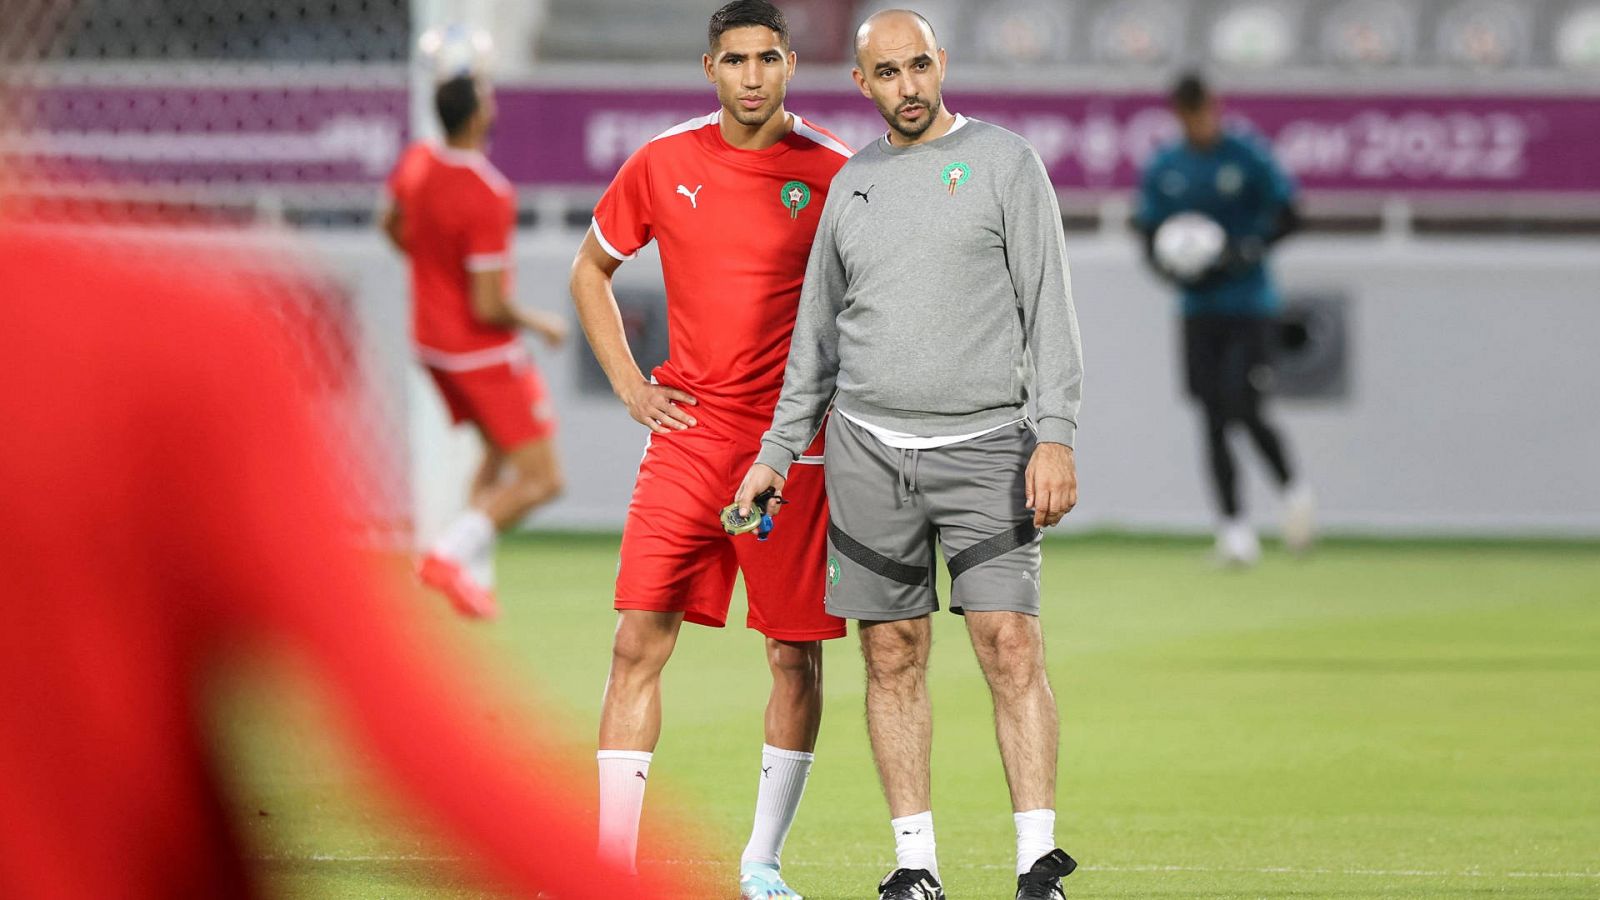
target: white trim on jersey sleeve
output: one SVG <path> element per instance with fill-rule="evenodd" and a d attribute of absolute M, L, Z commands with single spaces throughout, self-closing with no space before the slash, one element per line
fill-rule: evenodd
<path fill-rule="evenodd" d="M 485 183 L 491 190 L 503 197 L 514 197 L 515 189 L 508 179 L 484 157 L 480 155 L 479 160 L 470 167 Z"/>
<path fill-rule="evenodd" d="M 675 125 L 652 138 L 650 142 L 654 142 L 665 138 L 717 124 L 720 120 L 721 109 L 705 116 L 697 117 Z"/>
<path fill-rule="evenodd" d="M 597 241 L 605 252 L 616 260 L 624 262 L 634 259 L 637 255 L 637 251 L 631 254 L 624 254 L 619 251 L 606 239 L 596 218 L 591 218 L 591 227 Z"/>
<path fill-rule="evenodd" d="M 468 168 L 478 175 L 492 191 L 502 196 L 511 197 L 515 193 L 513 185 L 480 151 L 459 149 L 439 144 L 428 144 L 429 148 L 438 160 L 448 165 Z"/>
<path fill-rule="evenodd" d="M 800 135 L 847 158 L 853 155 L 851 150 L 846 145 L 834 138 L 806 123 L 802 117 L 794 114 L 793 130 Z"/>
<path fill-rule="evenodd" d="M 468 255 L 465 260 L 465 267 L 466 271 L 475 273 L 479 272 L 503 270 L 509 267 L 509 253 L 492 253 L 490 254 L 476 254 Z"/>

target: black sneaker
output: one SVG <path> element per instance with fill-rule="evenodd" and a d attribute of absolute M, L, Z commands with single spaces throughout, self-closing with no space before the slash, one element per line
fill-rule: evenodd
<path fill-rule="evenodd" d="M 1016 900 L 1065 900 L 1065 893 L 1060 883 L 1061 879 L 1071 874 L 1077 868 L 1077 862 L 1058 847 L 1036 861 L 1027 873 L 1018 876 Z"/>
<path fill-rule="evenodd" d="M 878 890 L 880 900 L 945 900 L 945 895 L 937 879 L 927 869 L 909 869 L 899 868 L 888 874 L 880 883 Z"/>

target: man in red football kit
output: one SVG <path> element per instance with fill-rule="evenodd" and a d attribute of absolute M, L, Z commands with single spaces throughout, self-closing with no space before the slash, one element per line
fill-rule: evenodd
<path fill-rule="evenodd" d="M 445 82 L 436 89 L 435 103 L 446 137 L 443 146 L 420 142 L 408 149 L 390 177 L 382 226 L 396 246 L 410 258 L 413 293 L 413 336 L 418 357 L 433 378 L 455 423 L 472 422 L 480 432 L 487 449 L 471 485 L 468 508 L 447 527 L 420 562 L 422 581 L 446 594 L 461 612 L 477 617 L 495 614 L 493 557 L 497 535 L 561 492 L 561 473 L 552 438 L 556 423 L 540 375 L 517 336 L 519 327 L 533 331 L 553 347 L 565 339 L 566 325 L 558 316 L 520 308 L 511 298 L 511 244 L 516 212 L 513 188 L 482 153 L 495 116 L 494 100 L 485 83 L 464 75 Z"/>
<path fill-rule="evenodd" d="M 261 656 L 300 663 L 333 702 L 339 718 L 410 812 L 427 814 L 471 866 L 529 897 L 544 889 L 565 900 L 665 895 L 660 887 L 590 863 L 593 821 L 578 814 L 569 764 L 529 742 L 527 732 L 491 727 L 461 700 L 478 694 L 417 616 L 402 578 L 389 578 L 360 550 L 333 461 L 348 452 L 313 415 L 304 345 L 290 340 L 266 308 L 278 300 L 270 279 L 233 267 L 211 247 L 166 246 L 78 229 L 53 233 L 0 222 L 0 287 L 8 321 L 0 331 L 0 356 L 40 378 L 0 378 L 0 511 L 0 581 L 26 611 L 0 631 L 0 894 L 31 900 L 241 898 L 258 894 L 206 723 L 207 688 L 223 662 Z"/>
<path fill-rule="evenodd" d="M 724 533 L 717 515 L 755 454 L 781 386 L 804 270 L 829 183 L 850 152 L 838 139 L 783 109 L 784 96 L 796 62 L 782 14 L 766 0 L 736 0 L 712 15 L 704 70 L 721 103 L 721 111 L 671 128 L 639 149 L 624 165 L 596 207 L 594 223 L 574 263 L 571 288 L 584 330 L 615 391 L 633 417 L 652 431 L 627 516 L 615 596 L 619 619 L 599 730 L 602 856 L 625 865 L 633 864 L 648 766 L 661 729 L 660 677 L 684 622 L 723 627 L 737 571 L 743 571 L 749 604 L 748 625 L 764 634 L 773 686 L 767 709 L 755 824 L 740 864 L 744 897 L 797 898 L 779 876 L 779 857 L 811 765 L 821 712 L 821 640 L 843 636 L 845 624 L 824 611 L 826 505 L 820 455 L 808 455 L 784 496 L 790 503 L 770 541 Z M 611 285 L 613 271 L 653 239 L 660 247 L 669 321 L 669 359 L 646 380 L 627 345 Z"/>

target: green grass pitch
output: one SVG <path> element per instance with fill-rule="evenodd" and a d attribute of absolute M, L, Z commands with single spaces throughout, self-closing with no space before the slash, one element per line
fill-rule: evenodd
<path fill-rule="evenodd" d="M 1057 837 L 1084 865 L 1067 883 L 1073 898 L 1207 898 L 1600 897 L 1600 545 L 1333 541 L 1303 562 L 1273 553 L 1253 572 L 1218 571 L 1198 541 L 1099 537 L 1053 539 L 1046 545 L 1044 618 L 1053 680 L 1064 723 Z M 344 898 L 492 898 L 454 871 L 441 844 L 394 826 L 360 789 L 366 767 L 331 737 L 318 705 L 257 689 L 243 688 L 220 706 L 239 800 L 239 823 L 277 896 Z M 508 685 L 533 685 L 577 749 L 588 753 L 608 659 L 616 538 L 604 536 L 530 536 L 507 541 L 500 554 L 502 620 L 484 627 L 437 612 L 441 631 L 500 669 Z M 718 631 L 688 626 L 665 679 L 666 732 L 656 754 L 647 813 L 674 802 L 703 830 L 704 858 L 675 861 L 732 880 L 754 798 L 766 678 L 757 636 L 741 627 Z M 934 801 L 941 865 L 950 897 L 983 900 L 1011 897 L 1012 826 L 985 691 L 959 618 L 938 614 L 930 683 L 935 705 Z M 788 880 L 813 900 L 867 899 L 893 860 L 892 841 L 864 734 L 859 656 L 853 636 L 829 645 L 826 658 L 827 705 L 813 778 L 784 856 Z"/>

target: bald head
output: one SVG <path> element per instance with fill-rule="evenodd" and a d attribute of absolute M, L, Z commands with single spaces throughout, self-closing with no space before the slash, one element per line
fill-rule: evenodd
<path fill-rule="evenodd" d="M 856 40 L 857 63 L 864 70 L 870 70 L 870 59 L 875 56 L 892 58 L 902 55 L 904 51 L 911 50 L 910 56 L 925 51 L 930 54 L 938 49 L 937 39 L 931 23 L 919 13 L 903 9 L 890 9 L 875 13 L 864 21 L 857 31 Z"/>
<path fill-rule="evenodd" d="M 895 137 L 903 144 L 942 136 L 954 119 L 943 107 L 941 93 L 947 55 L 939 48 L 933 28 L 923 16 L 910 10 L 894 9 L 879 12 L 868 18 L 858 29 L 856 45 L 857 65 L 852 74 L 863 95 L 873 100 Z"/>

